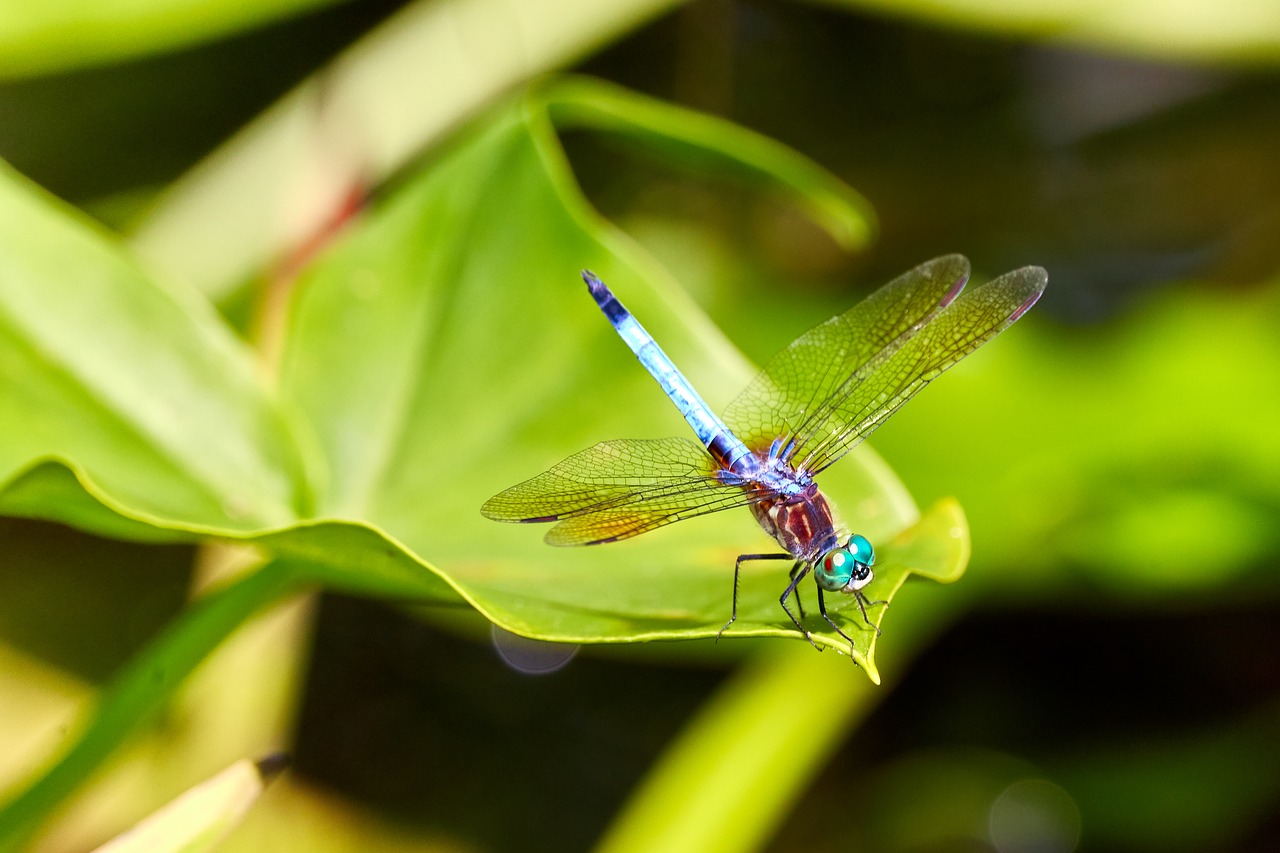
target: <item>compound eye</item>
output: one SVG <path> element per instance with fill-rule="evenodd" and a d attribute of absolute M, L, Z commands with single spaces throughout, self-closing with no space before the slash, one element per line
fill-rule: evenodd
<path fill-rule="evenodd" d="M 853 555 L 847 548 L 837 548 L 828 552 L 821 561 L 815 573 L 819 586 L 828 591 L 838 591 L 847 585 L 853 576 L 857 565 Z"/>
<path fill-rule="evenodd" d="M 846 547 L 851 553 L 854 559 L 865 566 L 869 567 L 873 565 L 875 560 L 874 550 L 869 540 L 860 534 L 855 534 L 850 539 Z"/>

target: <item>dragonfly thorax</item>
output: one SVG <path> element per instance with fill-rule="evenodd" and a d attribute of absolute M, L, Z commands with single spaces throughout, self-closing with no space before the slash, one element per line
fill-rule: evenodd
<path fill-rule="evenodd" d="M 830 504 L 814 483 L 810 483 L 794 495 L 775 493 L 768 499 L 751 505 L 751 510 L 762 528 L 779 543 L 784 550 L 798 559 L 812 563 L 822 555 L 839 546 L 840 532 Z"/>
<path fill-rule="evenodd" d="M 794 500 L 807 500 L 813 495 L 820 494 L 811 475 L 794 467 L 773 455 L 762 456 L 754 452 L 750 457 L 756 465 L 748 475 L 756 487 L 762 487 L 783 497 Z"/>

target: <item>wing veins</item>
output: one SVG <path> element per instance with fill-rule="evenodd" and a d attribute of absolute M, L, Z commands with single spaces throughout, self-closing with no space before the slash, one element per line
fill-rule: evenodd
<path fill-rule="evenodd" d="M 963 296 L 937 316 L 925 330 L 879 364 L 876 370 L 867 372 L 856 385 L 850 386 L 839 401 L 833 401 L 831 414 L 844 413 L 843 427 L 824 437 L 806 452 L 802 467 L 815 474 L 823 470 L 863 440 L 925 386 L 1014 322 L 1037 300 L 1044 287 L 1046 277 L 1040 268 L 1024 268 L 1007 274 Z M 856 409 L 848 408 L 849 400 L 881 376 L 887 376 L 890 382 L 869 387 L 873 393 Z"/>
<path fill-rule="evenodd" d="M 931 322 L 960 293 L 968 274 L 968 262 L 960 255 L 936 258 L 891 281 L 853 308 L 809 330 L 772 359 L 751 384 L 726 410 L 726 418 L 737 433 L 755 432 L 754 439 L 765 446 L 778 437 L 787 457 L 806 446 L 839 409 L 834 403 L 847 397 L 863 377 L 875 370 Z M 879 334 L 890 335 L 876 348 L 861 354 L 857 349 L 862 338 Z M 789 398 L 798 385 L 804 395 L 801 399 Z M 760 419 L 749 429 L 744 429 L 744 419 Z M 821 371 L 817 379 L 812 378 L 815 368 Z"/>

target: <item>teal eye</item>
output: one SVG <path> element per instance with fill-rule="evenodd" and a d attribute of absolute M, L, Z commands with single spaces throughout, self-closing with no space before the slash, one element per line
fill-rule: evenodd
<path fill-rule="evenodd" d="M 822 559 L 815 570 L 815 576 L 818 583 L 821 588 L 828 591 L 841 591 L 852 579 L 856 564 L 853 554 L 846 548 L 837 548 L 828 552 Z"/>
<path fill-rule="evenodd" d="M 874 550 L 868 539 L 859 534 L 854 534 L 845 547 L 851 551 L 853 558 L 865 566 L 869 567 L 873 565 L 875 560 Z"/>

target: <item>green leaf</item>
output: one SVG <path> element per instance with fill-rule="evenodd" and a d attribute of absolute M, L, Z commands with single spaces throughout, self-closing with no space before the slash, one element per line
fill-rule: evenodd
<path fill-rule="evenodd" d="M 248 531 L 289 522 L 304 509 L 307 499 L 296 444 L 274 402 L 265 394 L 251 355 L 206 302 L 191 290 L 159 287 L 121 250 L 118 241 L 69 207 L 43 194 L 7 167 L 0 165 L 0 430 L 0 484 L 20 477 L 23 483 L 0 495 L 0 511 L 40 515 L 107 533 L 121 533 L 117 524 L 79 499 L 64 503 L 46 494 L 37 513 L 31 490 L 50 489 L 65 498 L 65 475 L 28 470 L 45 459 L 63 462 L 92 482 L 91 494 L 138 521 L 196 531 Z"/>
<path fill-rule="evenodd" d="M 314 453 L 315 511 L 291 526 L 304 490 L 298 456 L 240 346 L 187 291 L 164 291 L 150 283 L 104 238 L 15 192 L 49 251 L 8 283 L 9 341 L 40 354 L 15 373 L 25 388 L 42 389 L 68 371 L 75 380 L 64 401 L 14 406 L 9 486 L 0 504 L 36 514 L 42 499 L 48 516 L 107 530 L 84 499 L 66 501 L 73 473 L 88 493 L 125 518 L 167 529 L 249 539 L 304 564 L 312 581 L 371 594 L 439 603 L 466 600 L 503 628 L 525 636 L 563 642 L 627 642 L 715 637 L 728 618 L 733 559 L 766 541 L 747 512 L 722 514 L 605 549 L 548 549 L 534 529 L 496 525 L 477 511 L 488 496 L 601 438 L 677 434 L 685 428 L 650 378 L 639 370 L 584 292 L 576 271 L 589 266 L 605 276 L 715 406 L 723 406 L 754 372 L 661 269 L 586 206 L 560 150 L 546 104 L 573 102 L 582 113 L 604 114 L 622 102 L 616 91 L 573 82 L 565 95 L 554 86 L 511 100 L 364 218 L 299 280 L 290 318 L 279 388 Z M 853 527 L 877 542 L 881 556 L 869 595 L 888 600 L 911 569 L 938 572 L 915 538 L 889 541 L 918 517 L 913 503 L 889 470 L 864 446 L 823 479 L 824 487 Z M 839 182 L 792 156 L 761 156 L 758 137 L 719 125 L 711 135 L 685 112 L 650 103 L 625 131 L 723 154 L 736 165 L 755 157 L 757 171 L 782 163 L 778 184 L 822 196 L 823 217 L 862 222 L 854 194 L 832 192 Z M 756 565 L 743 571 L 738 620 L 726 636 L 800 636 L 777 603 L 786 573 Z M 873 634 L 850 598 L 833 608 L 833 616 L 856 641 L 855 656 L 874 679 Z M 815 643 L 847 651 L 848 643 L 819 619 L 810 618 Z M 967 536 L 961 521 L 946 529 L 926 528 L 944 550 Z M 62 422 L 64 431 L 21 432 L 21 423 Z M 13 251 L 19 262 L 33 255 L 30 238 Z M 202 504 L 186 495 L 200 486 L 211 497 Z M 54 261 L 78 260 L 69 274 Z M 146 466 L 177 461 L 156 474 Z"/>
<path fill-rule="evenodd" d="M 550 550 L 528 529 L 501 527 L 480 517 L 477 507 L 493 492 L 603 437 L 633 434 L 663 435 L 683 428 L 655 386 L 634 365 L 582 290 L 575 271 L 590 266 L 604 274 L 717 406 L 747 381 L 752 371 L 663 272 L 586 207 L 560 151 L 545 105 L 571 103 L 583 114 L 606 114 L 624 100 L 616 91 L 574 81 L 564 92 L 553 86 L 510 102 L 375 211 L 298 283 L 280 384 L 289 406 L 304 417 L 319 452 L 316 522 L 270 532 L 288 521 L 289 505 L 277 500 L 249 518 L 217 513 L 253 476 L 275 475 L 254 497 L 289 494 L 288 471 L 268 464 L 291 458 L 281 433 L 261 428 L 277 419 L 251 377 L 246 357 L 206 312 L 203 325 L 173 310 L 181 298 L 150 285 L 99 237 L 92 240 L 49 213 L 47 242 L 86 246 L 83 281 L 68 277 L 63 301 L 98 285 L 104 292 L 93 329 L 74 311 L 60 313 L 59 288 L 14 290 L 31 301 L 11 337 L 18 341 L 47 316 L 56 358 L 102 368 L 81 381 L 81 407 L 97 415 L 101 400 L 124 399 L 104 414 L 133 428 L 128 433 L 70 430 L 64 445 L 30 433 L 13 447 L 14 470 L 50 457 L 66 461 L 93 495 L 134 521 L 259 540 L 276 552 L 308 561 L 314 579 L 340 587 L 435 602 L 465 599 L 508 631 L 568 643 L 712 637 L 727 620 L 732 561 L 762 537 L 746 512 L 716 517 L 605 550 Z M 648 103 L 625 132 L 703 146 L 704 157 L 722 149 L 731 163 L 756 157 L 758 171 L 781 162 L 779 182 L 797 193 L 820 191 L 824 216 L 862 222 L 859 206 L 834 204 L 837 181 L 776 152 L 761 158 L 758 137 L 719 125 L 711 135 L 687 113 Z M 881 541 L 914 521 L 915 505 L 868 449 L 861 449 L 823 484 L 862 533 Z M 777 603 L 783 575 L 753 567 L 743 571 L 739 616 L 729 636 L 799 636 Z M 117 474 L 109 449 L 133 437 L 137 456 L 171 457 L 184 450 L 191 461 L 167 478 Z M 45 465 L 17 480 L 9 492 L 12 508 L 68 490 L 67 473 Z M 908 571 L 888 545 L 871 595 L 889 599 Z M 163 489 L 208 482 L 219 503 L 173 505 Z M 69 500 L 50 515 L 92 524 L 88 501 Z M 874 677 L 872 630 L 860 626 L 855 655 Z M 37 360 L 23 374 L 29 387 L 44 387 L 53 371 Z M 116 361 L 100 356 L 120 338 L 144 345 Z M 814 641 L 844 650 L 848 643 L 820 622 Z M 833 615 L 853 633 L 862 619 L 847 603 Z M 33 268 L 32 282 L 57 276 L 50 256 L 47 268 Z M 29 406 L 27 412 L 55 421 L 59 408 Z M 209 386 L 211 378 L 230 379 L 231 390 Z M 247 458 L 266 470 L 235 468 Z M 217 372 L 215 354 L 234 367 Z M 158 406 L 169 419 L 146 416 Z"/>
<path fill-rule="evenodd" d="M 559 129 L 588 128 L 626 140 L 652 152 L 666 163 L 682 163 L 693 173 L 711 174 L 722 173 L 762 192 L 771 193 L 802 210 L 848 251 L 863 249 L 875 239 L 877 227 L 874 210 L 864 197 L 809 159 L 775 141 L 719 118 L 668 104 L 592 78 L 570 77 L 558 81 L 547 93 L 547 107 L 555 124 Z"/>
<path fill-rule="evenodd" d="M 318 504 L 322 515 L 364 519 L 426 560 L 488 618 L 513 633 L 559 642 L 615 642 L 715 637 L 729 616 L 733 559 L 765 545 L 748 512 L 724 513 L 607 548 L 554 549 L 542 544 L 538 529 L 497 525 L 480 517 L 478 507 L 490 495 L 603 438 L 665 436 L 686 428 L 657 387 L 636 365 L 586 294 L 576 271 L 588 266 L 606 278 L 714 405 L 722 406 L 753 372 L 662 270 L 585 206 L 558 146 L 542 100 L 595 114 L 617 109 L 616 92 L 572 82 L 566 95 L 556 89 L 519 101 L 478 128 L 367 218 L 300 282 L 280 384 L 291 406 L 307 415 L 328 466 Z M 861 449 L 823 482 L 856 528 L 879 542 L 915 520 L 915 508 L 899 484 L 868 449 Z M 725 636 L 800 636 L 777 603 L 787 575 L 776 567 L 744 569 L 738 620 Z M 649 133 L 659 145 L 670 138 L 714 141 L 743 162 L 731 131 L 682 130 L 683 110 L 628 125 L 627 134 Z M 869 594 L 890 598 L 911 566 L 889 543 Z M 834 614 L 858 640 L 857 658 L 874 675 L 871 632 L 850 600 Z M 847 651 L 847 642 L 817 619 L 811 621 L 816 642 Z M 858 220 L 860 208 L 845 206 L 845 219 Z M 795 191 L 820 185 L 806 180 Z"/>
<path fill-rule="evenodd" d="M 91 0 L 45 0 L 37 3 L 7 3 L 0 7 L 0 78 L 46 74 L 149 54 L 205 41 L 333 3 L 338 0 L 131 0 L 127 3 L 95 2 Z"/>

